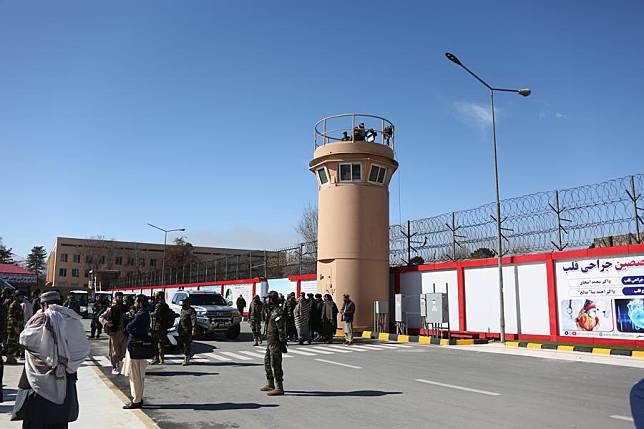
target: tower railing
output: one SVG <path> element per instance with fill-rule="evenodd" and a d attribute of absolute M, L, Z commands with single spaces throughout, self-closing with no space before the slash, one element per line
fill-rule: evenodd
<path fill-rule="evenodd" d="M 339 114 L 326 117 L 320 120 L 315 124 L 314 131 L 314 150 L 321 146 L 331 143 L 342 142 L 363 142 L 386 145 L 394 151 L 395 139 L 395 127 L 393 123 L 386 118 L 375 115 L 367 114 L 354 113 L 352 114 Z"/>

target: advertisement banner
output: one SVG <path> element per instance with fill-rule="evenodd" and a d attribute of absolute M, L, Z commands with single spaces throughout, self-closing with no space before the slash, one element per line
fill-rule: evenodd
<path fill-rule="evenodd" d="M 602 258 L 574 260 L 556 263 L 557 291 L 560 335 L 569 336 L 626 339 L 644 339 L 644 254 L 642 256 L 600 259 Z"/>
<path fill-rule="evenodd" d="M 247 284 L 238 284 L 224 285 L 224 298 L 228 301 L 232 302 L 232 306 L 236 308 L 236 301 L 241 294 L 246 302 L 246 306 L 243 313 L 247 313 L 250 304 L 253 298 L 252 291 L 253 287 L 253 283 L 249 283 Z"/>
<path fill-rule="evenodd" d="M 310 281 L 302 281 L 300 284 L 300 292 L 316 294 L 317 293 L 317 280 L 312 280 Z"/>

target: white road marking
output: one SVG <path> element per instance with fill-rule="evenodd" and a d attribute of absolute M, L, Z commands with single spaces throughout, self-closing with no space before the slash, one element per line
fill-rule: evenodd
<path fill-rule="evenodd" d="M 224 361 L 231 361 L 231 359 L 226 357 L 220 356 L 214 353 L 208 353 L 204 355 L 215 360 Z"/>
<path fill-rule="evenodd" d="M 381 344 L 383 345 L 392 347 L 397 348 L 401 348 L 406 349 L 413 348 L 413 346 L 401 344 L 385 343 L 387 344 Z"/>
<path fill-rule="evenodd" d="M 391 350 L 391 348 L 382 346 L 374 345 L 363 345 L 365 346 L 360 346 L 362 347 L 373 350 Z"/>
<path fill-rule="evenodd" d="M 317 361 L 332 364 L 346 367 L 356 369 L 362 369 L 362 367 L 346 364 L 341 363 L 327 360 L 323 359 L 314 359 Z"/>
<path fill-rule="evenodd" d="M 368 348 L 365 346 L 356 345 L 352 345 L 351 348 L 360 351 L 370 351 L 375 349 Z M 379 348 L 376 350 L 383 350 L 385 349 Z"/>
<path fill-rule="evenodd" d="M 221 352 L 221 354 L 232 357 L 232 358 L 242 360 L 251 360 L 251 358 L 246 356 L 241 355 L 231 352 Z"/>
<path fill-rule="evenodd" d="M 631 417 L 616 415 L 612 415 L 609 417 L 617 420 L 621 420 L 625 421 L 634 422 L 634 419 Z"/>
<path fill-rule="evenodd" d="M 315 354 L 299 350 L 289 349 L 289 351 L 287 352 L 297 354 L 305 356 L 315 356 Z"/>
<path fill-rule="evenodd" d="M 326 347 L 336 352 L 343 353 L 351 353 L 351 350 L 348 350 L 347 347 L 343 346 L 336 346 L 330 345 Z"/>
<path fill-rule="evenodd" d="M 325 350 L 325 348 L 323 347 L 312 347 L 308 348 L 311 349 L 313 353 L 328 354 L 334 354 L 335 352 L 336 351 Z"/>
<path fill-rule="evenodd" d="M 476 393 L 482 394 L 490 396 L 500 396 L 501 394 L 499 393 L 482 390 L 465 387 L 437 382 L 423 379 L 416 379 L 416 381 L 423 383 L 444 387 L 449 388 L 460 390 Z"/>
<path fill-rule="evenodd" d="M 111 361 L 105 356 L 94 356 L 94 359 L 102 366 L 112 366 Z"/>
<path fill-rule="evenodd" d="M 265 356 L 259 353 L 256 353 L 248 351 L 240 351 L 237 353 L 240 353 L 254 357 L 261 358 L 263 359 Z"/>

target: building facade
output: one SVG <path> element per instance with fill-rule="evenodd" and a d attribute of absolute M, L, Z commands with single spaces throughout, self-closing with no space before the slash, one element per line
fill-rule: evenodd
<path fill-rule="evenodd" d="M 164 244 L 130 242 L 96 239 L 85 239 L 62 237 L 58 237 L 54 246 L 49 255 L 47 266 L 47 282 L 51 282 L 53 287 L 64 289 L 88 289 L 92 281 L 92 273 L 110 273 L 116 279 L 133 277 L 141 274 L 162 270 Z M 194 246 L 192 251 L 195 261 L 206 262 L 228 256 L 247 255 L 258 250 L 205 247 Z M 166 248 L 166 257 L 173 246 L 169 244 Z"/>

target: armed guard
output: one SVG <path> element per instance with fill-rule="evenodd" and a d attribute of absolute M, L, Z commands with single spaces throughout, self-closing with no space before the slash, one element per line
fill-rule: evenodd
<path fill-rule="evenodd" d="M 156 293 L 154 310 L 151 314 L 151 335 L 155 352 L 155 356 L 151 363 L 152 364 L 164 364 L 164 360 L 165 338 L 167 334 L 168 325 L 171 314 L 171 310 L 165 301 L 164 292 L 161 291 Z"/>
<path fill-rule="evenodd" d="M 196 333 L 197 322 L 195 309 L 191 307 L 189 296 L 183 299 L 178 328 L 178 332 L 182 342 L 184 353 L 184 361 L 182 365 L 187 366 L 193 355 L 191 346 L 193 337 Z"/>
<path fill-rule="evenodd" d="M 6 353 L 7 357 L 6 364 L 13 364 L 17 363 L 16 358 L 19 352 L 19 337 L 24 327 L 24 314 L 20 304 L 22 295 L 21 291 L 16 291 L 13 300 L 9 306 L 8 310 L 7 329 L 7 335 L 6 339 L 7 343 Z"/>
<path fill-rule="evenodd" d="M 259 295 L 256 295 L 251 303 L 249 307 L 249 319 L 254 339 L 254 346 L 257 346 L 262 343 L 261 321 L 262 321 L 264 312 L 263 309 L 263 305 Z"/>
<path fill-rule="evenodd" d="M 103 330 L 103 327 L 99 320 L 99 318 L 103 312 L 107 310 L 108 304 L 104 297 L 99 295 L 94 303 L 92 307 L 92 318 L 90 334 L 90 338 L 99 338 Z"/>
<path fill-rule="evenodd" d="M 286 323 L 284 311 L 279 305 L 279 297 L 276 291 L 271 291 L 268 295 L 269 315 L 266 321 L 267 331 L 267 345 L 264 361 L 267 382 L 268 383 L 259 390 L 268 392 L 268 396 L 277 396 L 284 395 L 283 382 L 282 357 L 282 353 L 287 353 L 287 348 Z"/>

